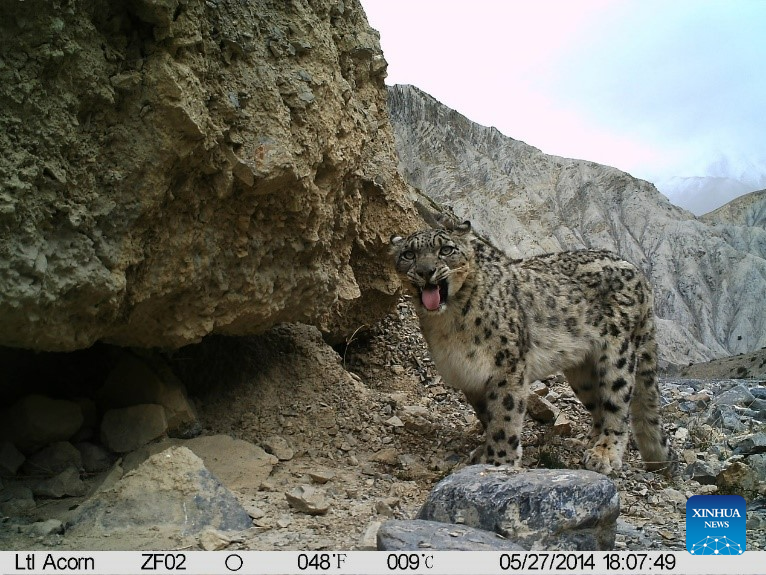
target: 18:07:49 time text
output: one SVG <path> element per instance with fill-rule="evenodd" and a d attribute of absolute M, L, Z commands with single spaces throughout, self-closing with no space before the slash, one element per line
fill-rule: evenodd
<path fill-rule="evenodd" d="M 613 572 L 634 572 L 644 570 L 650 570 L 660 572 L 671 572 L 675 567 L 676 561 L 673 553 L 661 554 L 655 557 L 645 553 L 609 553 L 599 556 L 593 553 L 532 553 L 505 553 L 500 556 L 500 568 L 507 571 L 532 571 L 557 570 L 566 571 L 596 569 L 598 559 L 598 569 Z"/>

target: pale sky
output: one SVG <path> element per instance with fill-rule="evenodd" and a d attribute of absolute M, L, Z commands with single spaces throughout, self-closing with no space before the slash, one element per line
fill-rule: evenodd
<path fill-rule="evenodd" d="M 610 165 L 657 184 L 674 177 L 715 176 L 751 181 L 752 191 L 766 186 L 766 0 L 470 0 L 361 0 L 371 26 L 381 32 L 381 43 L 388 65 L 387 84 L 412 84 L 479 124 L 496 127 L 505 135 L 523 141 L 547 153 Z M 699 214 L 732 198 L 691 198 L 688 193 L 670 199 Z"/>

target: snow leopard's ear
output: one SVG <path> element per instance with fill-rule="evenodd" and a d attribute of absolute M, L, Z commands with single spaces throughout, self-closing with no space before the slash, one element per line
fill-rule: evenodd
<path fill-rule="evenodd" d="M 440 221 L 441 214 L 433 211 L 427 206 L 418 201 L 413 202 L 419 214 L 423 219 L 428 226 L 432 228 L 437 229 L 444 228 Z"/>
<path fill-rule="evenodd" d="M 436 211 L 420 202 L 416 201 L 415 206 L 420 215 L 429 226 L 434 229 L 445 229 L 451 232 L 456 231 L 460 234 L 463 230 L 463 226 L 468 225 L 465 231 L 470 231 L 470 222 L 465 222 L 459 225 L 457 218 L 450 211 L 444 212 Z"/>
<path fill-rule="evenodd" d="M 471 231 L 472 229 L 470 221 L 463 221 L 462 223 L 458 223 L 457 219 L 445 217 L 442 224 L 442 227 L 447 230 L 458 235 L 463 235 Z"/>
<path fill-rule="evenodd" d="M 395 257 L 398 257 L 399 251 L 403 248 L 405 237 L 395 234 L 390 237 L 389 254 Z"/>
<path fill-rule="evenodd" d="M 464 231 L 463 227 L 467 224 L 465 231 L 470 231 L 470 222 L 464 222 L 461 224 L 457 223 L 460 221 L 452 214 L 444 213 L 439 213 L 434 215 L 438 224 L 438 228 L 445 229 L 451 232 L 456 232 L 460 233 Z"/>
<path fill-rule="evenodd" d="M 468 233 L 472 230 L 471 222 L 467 220 L 460 224 L 456 225 L 453 231 L 461 235 Z"/>

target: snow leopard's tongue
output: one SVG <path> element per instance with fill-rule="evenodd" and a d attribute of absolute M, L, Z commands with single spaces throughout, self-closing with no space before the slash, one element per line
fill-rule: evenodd
<path fill-rule="evenodd" d="M 438 286 L 427 286 L 422 290 L 421 299 L 423 304 L 426 309 L 430 311 L 435 311 L 440 307 L 441 300 Z"/>

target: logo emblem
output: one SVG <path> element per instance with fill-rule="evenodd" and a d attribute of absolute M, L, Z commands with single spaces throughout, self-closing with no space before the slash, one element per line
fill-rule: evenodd
<path fill-rule="evenodd" d="M 686 548 L 692 555 L 740 555 L 746 550 L 746 503 L 743 497 L 736 495 L 695 495 L 687 500 L 686 509 Z"/>

